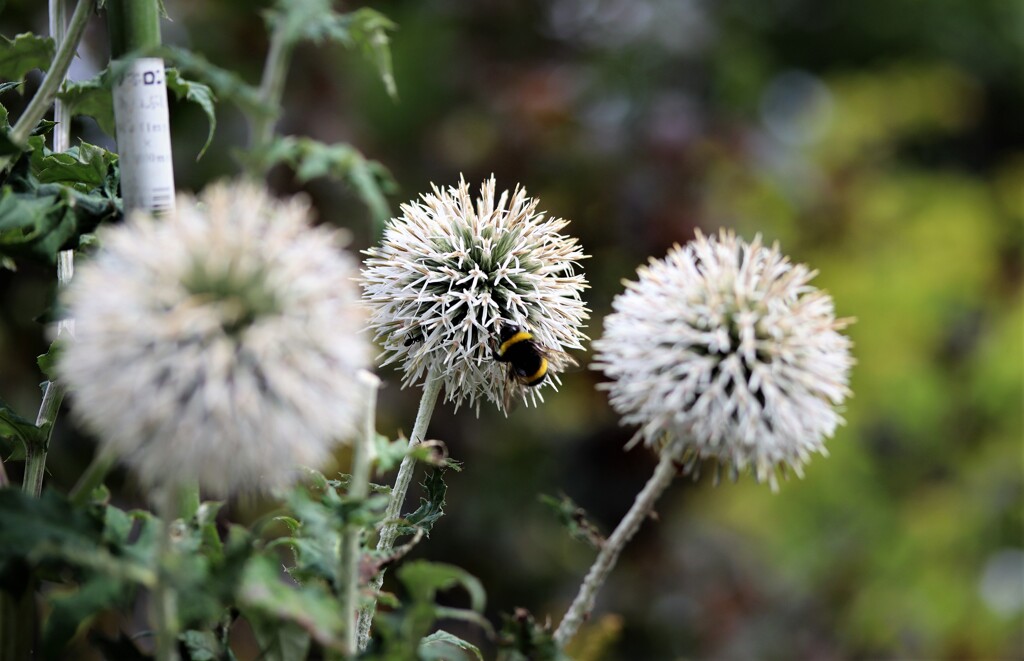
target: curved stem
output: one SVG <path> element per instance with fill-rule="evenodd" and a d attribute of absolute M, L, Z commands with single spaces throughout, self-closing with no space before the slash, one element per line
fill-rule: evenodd
<path fill-rule="evenodd" d="M 44 395 L 36 421 L 37 426 L 49 425 L 43 442 L 38 444 L 28 444 L 26 448 L 26 459 L 25 472 L 22 487 L 22 491 L 37 498 L 41 493 L 45 472 L 48 448 L 55 420 L 64 396 L 64 387 L 59 383 L 49 380 L 46 384 Z"/>
<path fill-rule="evenodd" d="M 357 635 L 359 612 L 358 603 L 359 561 L 362 533 L 362 528 L 350 524 L 345 530 L 342 542 L 341 567 L 341 578 L 345 581 L 340 598 L 346 627 L 343 652 L 346 658 L 354 658 L 357 653 Z M 367 409 L 364 422 L 364 433 L 353 443 L 351 480 L 348 492 L 350 498 L 362 500 L 369 495 L 370 456 L 376 432 L 375 417 L 377 393 L 381 380 L 371 373 L 364 371 L 359 374 L 367 393 Z"/>
<path fill-rule="evenodd" d="M 10 141 L 20 146 L 25 144 L 29 136 L 45 115 L 54 99 L 65 77 L 89 18 L 95 8 L 96 0 L 79 0 L 67 28 L 67 32 L 38 90 L 9 134 Z M 5 156 L 0 159 L 0 171 L 5 170 L 12 160 L 12 156 Z"/>
<path fill-rule="evenodd" d="M 415 459 L 408 454 L 402 461 L 384 516 L 385 523 L 376 547 L 379 554 L 384 555 L 391 551 L 398 536 L 398 518 L 414 473 Z M 422 442 L 440 392 L 442 381 L 436 367 L 431 369 L 426 380 L 417 415 L 409 441 L 410 448 Z M 376 598 L 373 602 L 360 611 L 358 631 L 358 645 L 360 651 L 365 649 L 369 642 L 370 629 L 376 606 Z M 375 594 L 383 584 L 384 570 L 381 570 L 371 582 L 370 587 Z"/>
<path fill-rule="evenodd" d="M 113 457 L 98 450 L 92 461 L 69 493 L 69 500 L 73 506 L 82 506 L 89 502 L 89 498 L 97 487 L 102 483 L 114 463 Z"/>
<path fill-rule="evenodd" d="M 54 121 L 56 125 L 53 130 L 52 139 L 52 151 L 57 152 L 63 152 L 69 148 L 70 136 L 70 115 L 67 108 L 59 97 L 54 99 Z M 49 0 L 49 28 L 50 34 L 58 48 L 65 41 L 66 31 L 66 5 L 64 0 Z"/>
<path fill-rule="evenodd" d="M 283 94 L 287 71 L 291 60 L 292 44 L 287 34 L 284 21 L 280 21 L 272 33 L 269 50 L 265 61 L 260 90 L 260 98 L 268 108 L 279 108 Z M 251 119 L 249 144 L 250 150 L 258 152 L 266 148 L 272 140 L 278 112 L 272 114 L 260 113 Z M 259 171 L 251 174 L 261 176 L 265 175 L 265 166 L 262 158 L 257 158 Z"/>
<path fill-rule="evenodd" d="M 156 633 L 156 661 L 178 661 L 177 642 L 179 627 L 177 612 L 177 594 L 170 576 L 174 563 L 173 530 L 177 519 L 181 496 L 178 489 L 172 487 L 165 490 L 160 495 L 164 501 L 158 506 L 164 525 L 157 556 L 157 581 L 152 595 Z"/>
<path fill-rule="evenodd" d="M 575 599 L 554 634 L 554 640 L 562 648 L 575 636 L 582 623 L 588 619 L 594 606 L 596 595 L 613 569 L 622 550 L 635 534 L 644 520 L 653 510 L 655 503 L 671 482 L 676 473 L 671 453 L 663 452 L 653 474 L 635 500 L 632 506 L 606 541 L 586 576 Z"/>

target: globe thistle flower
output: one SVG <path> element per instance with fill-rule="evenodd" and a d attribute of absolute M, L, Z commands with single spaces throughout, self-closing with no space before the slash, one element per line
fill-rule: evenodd
<path fill-rule="evenodd" d="M 808 283 L 817 274 L 801 264 L 792 264 L 777 248 L 763 246 L 759 237 L 749 244 L 724 230 L 715 238 L 701 235 L 684 247 L 675 246 L 663 260 L 652 260 L 613 302 L 614 313 L 606 318 L 603 338 L 595 342 L 595 366 L 614 380 L 601 386 L 609 391 L 610 402 L 626 424 L 641 426 L 634 440 L 673 454 L 691 471 L 701 459 L 717 459 L 716 470 L 727 465 L 733 476 L 750 467 L 759 481 L 767 479 L 777 488 L 775 469 L 790 467 L 802 477 L 802 466 L 813 452 L 826 453 L 823 442 L 843 421 L 837 409 L 849 394 L 850 340 L 839 333 L 850 321 L 835 318 L 832 298 Z"/>
<path fill-rule="evenodd" d="M 534 404 L 543 399 L 539 387 L 528 388 L 515 379 L 506 378 L 505 367 L 492 358 L 497 339 L 506 326 L 515 326 L 532 334 L 535 345 L 548 352 L 549 369 L 544 384 L 558 385 L 558 373 L 574 361 L 563 352 L 580 348 L 585 335 L 579 330 L 588 313 L 579 295 L 588 286 L 582 274 L 577 273 L 578 261 L 585 257 L 575 239 L 559 234 L 569 221 L 547 218 L 521 187 L 496 197 L 494 177 L 483 184 L 475 203 L 465 181 L 444 191 L 434 186 L 433 192 L 402 206 L 402 215 L 391 222 L 379 247 L 368 250 L 362 275 L 364 297 L 371 309 L 370 325 L 384 350 L 384 365 L 398 363 L 404 372 L 403 386 L 422 384 L 433 369 L 442 380 L 446 399 L 459 406 L 466 400 L 479 411 L 480 400 L 488 399 L 506 412 L 509 400 L 517 397 Z"/>
<path fill-rule="evenodd" d="M 80 269 L 66 294 L 70 312 L 77 321 L 76 341 L 67 344 L 58 371 L 74 396 L 74 413 L 98 436 L 101 449 L 131 465 L 144 485 L 157 488 L 197 478 L 203 488 L 215 493 L 272 488 L 289 483 L 297 466 L 320 465 L 328 458 L 335 444 L 350 435 L 363 412 L 357 370 L 369 363 L 369 343 L 359 334 L 362 324 L 353 260 L 340 251 L 338 233 L 309 225 L 310 205 L 299 199 L 278 201 L 253 184 L 218 184 L 199 197 L 179 196 L 176 211 L 159 219 L 139 211 L 123 225 L 102 230 L 100 252 Z"/>

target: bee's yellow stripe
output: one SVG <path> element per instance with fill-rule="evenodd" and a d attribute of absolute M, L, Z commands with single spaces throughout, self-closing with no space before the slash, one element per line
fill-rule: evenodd
<path fill-rule="evenodd" d="M 537 371 L 525 379 L 526 385 L 532 385 L 540 381 L 545 375 L 548 369 L 548 363 L 547 359 L 540 355 L 541 362 Z"/>
<path fill-rule="evenodd" d="M 498 347 L 498 356 L 503 356 L 508 349 L 515 344 L 521 342 L 531 340 L 533 336 L 529 333 L 524 331 L 518 331 Z"/>

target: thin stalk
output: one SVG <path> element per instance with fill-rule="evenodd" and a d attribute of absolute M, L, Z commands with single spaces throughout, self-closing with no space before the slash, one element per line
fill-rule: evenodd
<path fill-rule="evenodd" d="M 160 16 L 159 0 L 107 0 L 106 4 L 109 39 L 112 59 L 120 58 L 129 53 L 153 49 L 161 45 Z"/>
<path fill-rule="evenodd" d="M 69 500 L 75 507 L 85 505 L 94 490 L 102 484 L 114 463 L 114 457 L 102 452 L 97 452 L 90 464 L 69 493 Z"/>
<path fill-rule="evenodd" d="M 287 73 L 291 60 L 293 46 L 285 21 L 281 19 L 275 27 L 271 36 L 270 46 L 266 57 L 260 89 L 260 97 L 264 105 L 269 108 L 279 108 L 283 94 Z M 250 150 L 258 153 L 269 145 L 274 135 L 274 127 L 278 117 L 276 112 L 271 114 L 260 113 L 250 119 Z M 250 173 L 256 176 L 266 175 L 266 168 L 260 157 L 256 159 L 258 171 Z"/>
<path fill-rule="evenodd" d="M 349 525 L 343 534 L 340 575 L 345 582 L 340 597 L 342 611 L 346 628 L 345 633 L 343 651 L 345 658 L 354 658 L 357 653 L 357 635 L 359 612 L 358 594 L 359 574 L 359 561 L 362 533 L 361 527 Z M 375 410 L 380 379 L 371 373 L 365 371 L 360 373 L 360 377 L 366 389 L 367 408 L 365 416 L 363 434 L 355 439 L 352 452 L 351 480 L 348 494 L 350 498 L 361 500 L 369 496 L 370 457 L 376 432 Z"/>
<path fill-rule="evenodd" d="M 376 549 L 380 555 L 385 555 L 393 549 L 394 543 L 398 536 L 398 518 L 414 473 L 415 459 L 411 456 L 406 456 L 402 462 L 384 516 L 385 524 L 380 534 Z M 409 441 L 410 448 L 422 442 L 436 404 L 442 381 L 436 367 L 431 369 L 426 380 L 417 415 Z M 369 642 L 370 630 L 376 606 L 376 599 L 360 611 L 358 634 L 359 651 L 365 650 Z M 370 586 L 373 593 L 378 592 L 383 584 L 384 570 L 381 570 L 371 582 Z"/>
<path fill-rule="evenodd" d="M 39 88 L 21 116 L 9 133 L 9 139 L 16 145 L 23 146 L 31 133 L 43 118 L 53 102 L 65 77 L 89 18 L 94 10 L 97 0 L 79 0 L 68 24 L 66 37 L 57 50 L 56 54 Z M 12 161 L 14 156 L 7 155 L 0 158 L 0 171 L 5 171 Z"/>
<path fill-rule="evenodd" d="M 653 474 L 635 500 L 632 506 L 606 541 L 586 576 L 575 599 L 554 634 L 554 641 L 563 648 L 575 635 L 580 627 L 589 617 L 593 609 L 596 595 L 613 569 L 622 550 L 635 534 L 642 523 L 653 510 L 656 501 L 669 485 L 677 472 L 670 452 L 663 452 Z"/>
<path fill-rule="evenodd" d="M 179 661 L 177 643 L 180 627 L 177 612 L 177 594 L 172 581 L 171 570 L 176 562 L 173 544 L 173 533 L 182 497 L 177 488 L 168 488 L 161 494 L 163 501 L 159 506 L 164 525 L 157 556 L 157 580 L 152 596 L 156 635 L 156 661 Z"/>
<path fill-rule="evenodd" d="M 50 439 L 52 435 L 53 426 L 64 396 L 64 387 L 59 383 L 52 381 L 47 381 L 43 398 L 36 420 L 36 426 L 40 427 L 49 423 L 45 437 L 40 444 L 31 443 L 26 446 L 26 462 L 22 488 L 25 493 L 37 497 L 41 494 Z"/>
<path fill-rule="evenodd" d="M 54 99 L 54 120 L 56 124 L 52 136 L 52 151 L 57 152 L 64 152 L 69 148 L 70 136 L 70 115 L 63 101 L 59 97 Z M 49 0 L 49 31 L 58 49 L 65 40 L 67 28 L 66 5 L 64 0 Z M 66 78 L 66 73 L 60 84 L 62 84 Z"/>

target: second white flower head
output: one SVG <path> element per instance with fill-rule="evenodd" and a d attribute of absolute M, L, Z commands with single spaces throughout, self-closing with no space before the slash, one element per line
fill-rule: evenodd
<path fill-rule="evenodd" d="M 363 275 L 364 298 L 373 310 L 370 325 L 385 351 L 385 364 L 399 363 L 404 371 L 404 385 L 421 384 L 433 370 L 443 381 L 447 400 L 460 404 L 465 400 L 478 409 L 481 399 L 488 399 L 502 409 L 510 394 L 521 395 L 536 403 L 539 388 L 526 388 L 505 378 L 503 366 L 493 360 L 494 343 L 505 325 L 515 325 L 531 333 L 537 345 L 553 351 L 550 383 L 557 382 L 557 373 L 568 360 L 556 352 L 581 348 L 581 325 L 588 315 L 580 296 L 587 283 L 578 271 L 578 262 L 585 257 L 575 239 L 559 234 L 569 221 L 547 218 L 522 188 L 496 196 L 494 177 L 483 184 L 475 204 L 465 180 L 446 190 L 437 189 L 401 207 L 403 214 L 390 223 L 381 246 L 368 250 Z"/>

